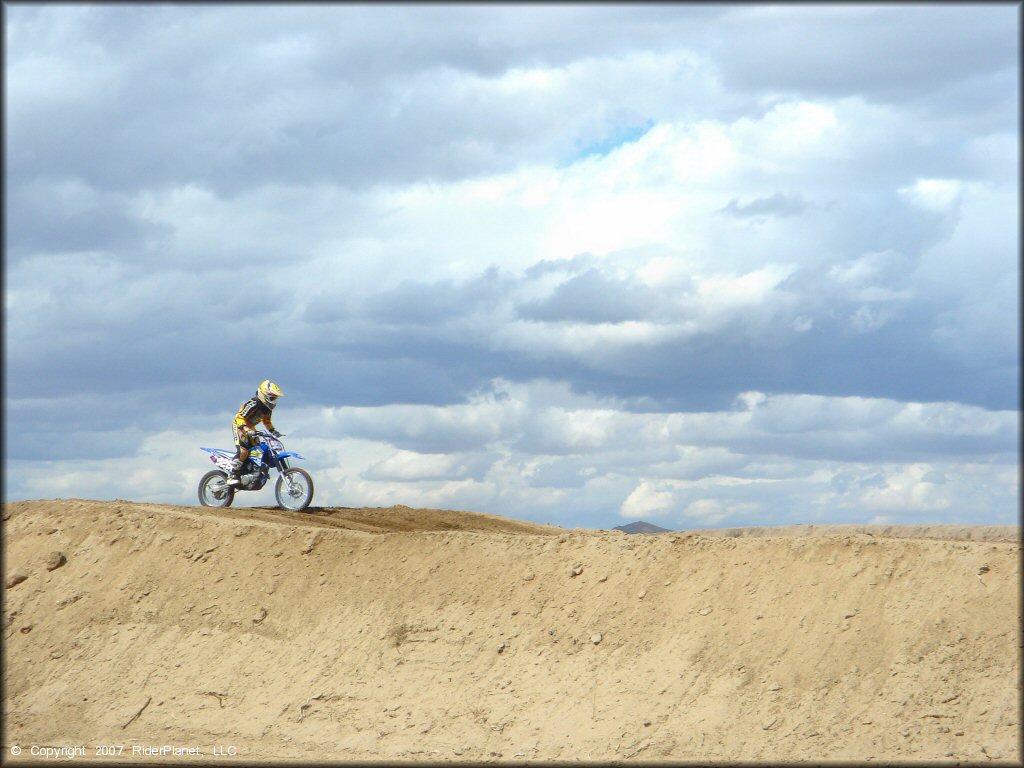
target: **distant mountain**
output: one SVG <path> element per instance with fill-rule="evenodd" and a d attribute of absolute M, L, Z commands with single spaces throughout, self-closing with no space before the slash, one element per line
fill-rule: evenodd
<path fill-rule="evenodd" d="M 619 530 L 629 534 L 655 534 L 669 532 L 669 530 L 653 524 L 643 521 L 636 522 L 621 526 L 617 526 L 612 530 Z"/>

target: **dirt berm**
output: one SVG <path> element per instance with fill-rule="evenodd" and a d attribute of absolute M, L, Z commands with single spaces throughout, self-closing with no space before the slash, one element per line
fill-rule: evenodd
<path fill-rule="evenodd" d="M 1018 528 L 832 528 L 761 530 L 754 535 L 670 533 L 652 536 L 540 526 L 482 514 L 420 509 L 316 509 L 302 516 L 269 509 L 210 509 L 134 503 L 60 500 L 5 504 L 5 762 L 39 759 L 40 749 L 85 747 L 84 758 L 96 758 L 96 745 L 123 746 L 122 760 L 135 763 L 164 747 L 201 752 L 204 756 L 164 754 L 153 762 L 235 761 L 590 762 L 871 760 L 1020 762 L 1020 624 Z"/>

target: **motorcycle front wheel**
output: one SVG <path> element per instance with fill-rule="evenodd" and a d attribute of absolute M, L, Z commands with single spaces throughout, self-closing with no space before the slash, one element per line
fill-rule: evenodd
<path fill-rule="evenodd" d="M 282 473 L 278 478 L 275 489 L 276 498 L 280 507 L 286 510 L 299 512 L 305 510 L 312 501 L 314 489 L 312 478 L 305 470 L 298 468 L 291 468 Z"/>
<path fill-rule="evenodd" d="M 226 485 L 227 474 L 219 470 L 214 470 L 204 475 L 199 484 L 198 493 L 200 502 L 203 506 L 216 507 L 228 507 L 232 504 L 235 492 L 234 488 Z"/>

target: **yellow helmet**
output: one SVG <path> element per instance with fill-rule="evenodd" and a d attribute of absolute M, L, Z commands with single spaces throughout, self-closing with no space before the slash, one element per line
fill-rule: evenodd
<path fill-rule="evenodd" d="M 269 380 L 264 380 L 259 386 L 257 392 L 257 398 L 267 407 L 272 410 L 275 407 L 277 398 L 283 395 L 281 389 L 274 383 Z"/>

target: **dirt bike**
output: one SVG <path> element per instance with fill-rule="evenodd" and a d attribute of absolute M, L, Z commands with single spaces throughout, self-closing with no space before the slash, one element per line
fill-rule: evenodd
<path fill-rule="evenodd" d="M 198 494 L 202 506 L 219 507 L 228 507 L 232 504 L 236 491 L 260 491 L 265 485 L 273 467 L 279 472 L 275 487 L 275 496 L 280 507 L 286 510 L 298 512 L 306 509 L 312 500 L 314 489 L 312 478 L 304 469 L 289 467 L 288 460 L 292 458 L 303 459 L 301 455 L 285 450 L 280 440 L 265 432 L 257 431 L 260 443 L 250 449 L 249 457 L 244 463 L 240 473 L 240 485 L 228 486 L 227 481 L 235 451 L 203 447 L 200 449 L 211 454 L 209 458 L 219 468 L 205 474 L 199 483 Z"/>

